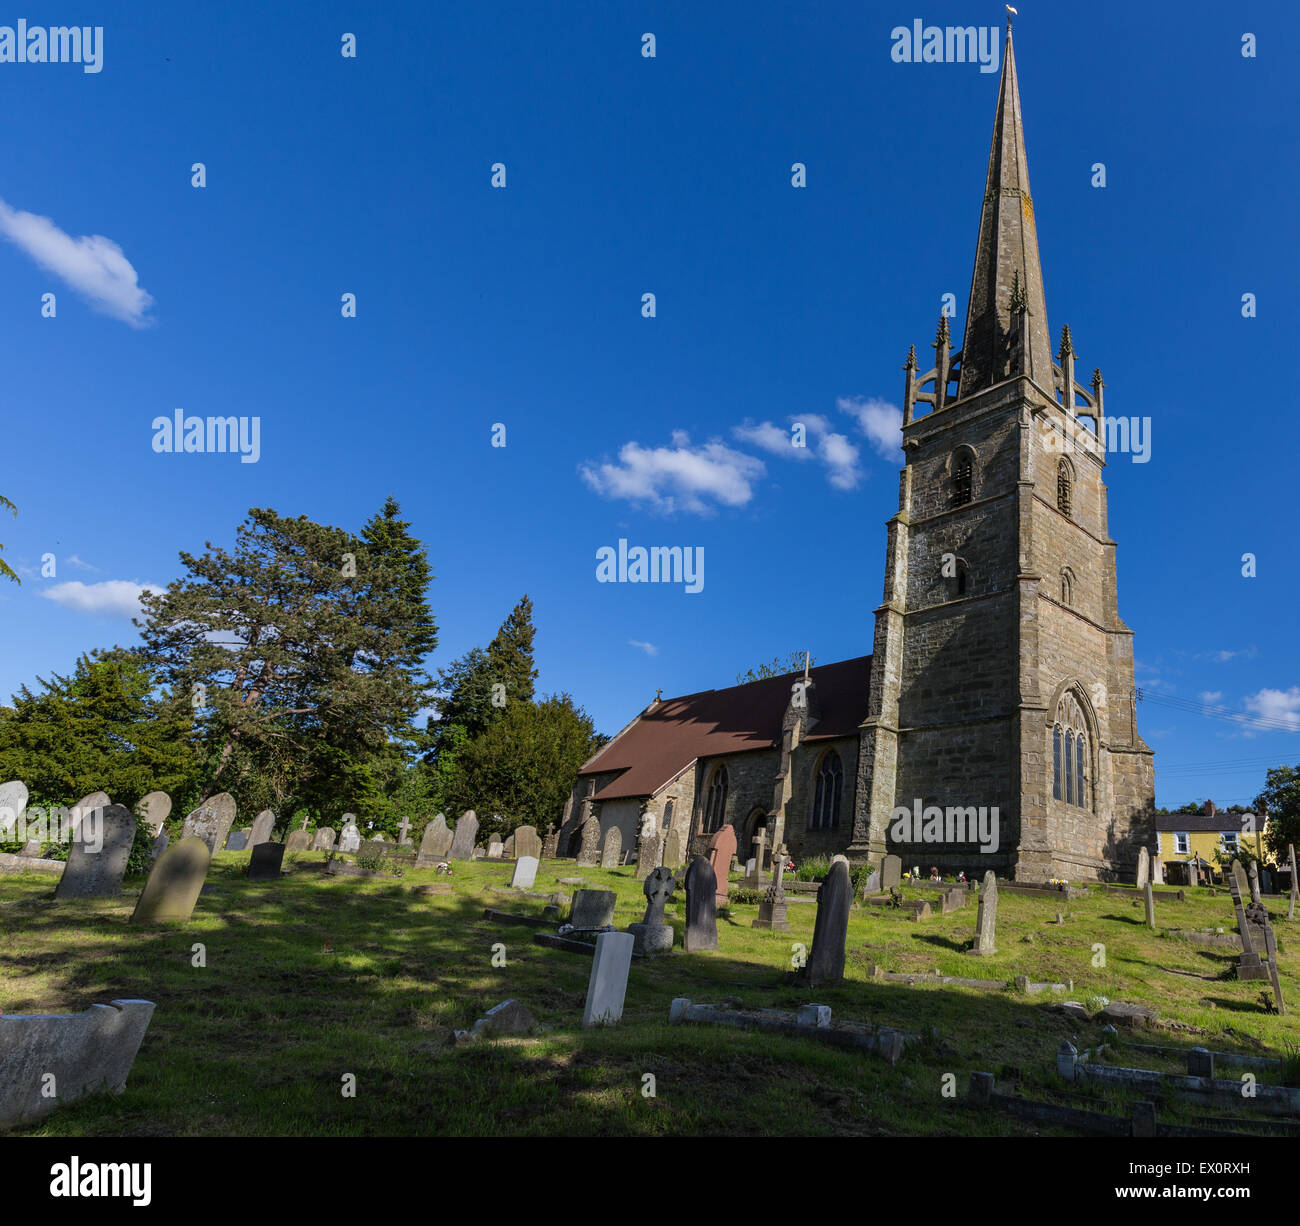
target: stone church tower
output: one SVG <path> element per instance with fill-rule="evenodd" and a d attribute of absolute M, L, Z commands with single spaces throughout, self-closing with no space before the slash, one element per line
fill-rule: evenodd
<path fill-rule="evenodd" d="M 1070 329 L 1063 329 L 1054 363 L 1029 181 L 1014 52 L 1008 29 L 962 348 L 953 348 L 946 318 L 940 318 L 933 369 L 921 375 L 913 352 L 906 361 L 899 511 L 888 523 L 884 601 L 875 612 L 874 651 L 860 744 L 850 857 L 877 860 L 890 850 L 903 856 L 905 867 L 986 870 L 1023 880 L 1112 878 L 1132 866 L 1143 843 L 1154 849 L 1154 769 L 1152 752 L 1137 733 L 1132 633 L 1118 615 L 1115 545 L 1108 532 L 1102 378 L 1094 369 L 1088 392 L 1076 383 Z M 959 824 L 976 808 L 998 809 L 996 848 L 979 846 Z M 900 827 L 894 811 L 901 806 L 926 818 Z"/>

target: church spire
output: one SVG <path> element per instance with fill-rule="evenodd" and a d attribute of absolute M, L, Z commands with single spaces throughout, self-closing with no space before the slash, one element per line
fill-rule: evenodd
<path fill-rule="evenodd" d="M 1017 74 L 1010 25 L 1008 21 L 996 116 L 989 157 L 986 184 L 964 336 L 958 397 L 965 397 L 1019 373 L 1028 375 L 1049 393 L 1054 387 L 1051 348 L 1025 148 Z"/>

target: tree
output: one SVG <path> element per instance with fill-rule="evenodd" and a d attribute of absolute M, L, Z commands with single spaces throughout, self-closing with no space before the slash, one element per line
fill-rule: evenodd
<path fill-rule="evenodd" d="M 0 575 L 10 580 L 21 584 L 21 580 L 3 558 L 3 545 L 0 543 Z M 16 514 L 16 509 L 10 500 L 0 494 L 0 507 L 7 509 Z"/>
<path fill-rule="evenodd" d="M 155 694 L 154 680 L 131 650 L 115 648 L 78 657 L 71 676 L 53 675 L 49 681 L 38 678 L 39 691 L 35 694 L 24 685 L 8 707 L 0 711 L 0 777 L 24 779 L 34 804 L 67 806 L 93 791 L 106 790 L 116 801 L 130 805 L 152 790 L 163 790 L 182 803 L 194 793 L 198 766 L 189 744 L 190 722 L 188 709 Z"/>
<path fill-rule="evenodd" d="M 144 594 L 141 656 L 171 687 L 174 702 L 194 705 L 205 796 L 224 789 L 233 793 L 242 807 L 306 808 L 319 814 L 372 802 L 378 794 L 371 767 L 392 737 L 410 730 L 424 693 L 409 664 L 413 646 L 428 629 L 413 624 L 406 570 L 342 529 L 254 507 L 238 530 L 234 552 L 209 544 L 203 556 L 179 555 L 188 572 L 159 594 Z"/>
<path fill-rule="evenodd" d="M 778 656 L 767 664 L 763 664 L 737 675 L 737 685 L 746 684 L 754 681 L 787 675 L 794 672 L 802 672 L 805 667 L 805 653 L 801 651 L 789 652 L 784 661 Z M 815 665 L 815 658 L 808 656 L 808 667 Z"/>
<path fill-rule="evenodd" d="M 1253 803 L 1253 811 L 1262 817 L 1266 807 L 1268 819 L 1264 832 L 1264 841 L 1270 852 L 1280 861 L 1288 844 L 1300 844 L 1300 767 L 1282 766 L 1268 770 L 1264 787 Z"/>
<path fill-rule="evenodd" d="M 560 817 L 579 767 L 609 739 L 596 733 L 592 720 L 567 694 L 549 695 L 538 701 L 510 702 L 490 728 L 458 748 L 457 792 L 453 797 L 453 811 L 474 807 L 482 820 L 497 812 L 502 818 L 499 832 L 504 836 L 524 823 L 543 828 Z"/>

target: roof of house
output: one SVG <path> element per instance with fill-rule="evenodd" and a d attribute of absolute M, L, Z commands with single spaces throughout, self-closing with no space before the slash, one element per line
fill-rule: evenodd
<path fill-rule="evenodd" d="M 596 800 L 651 796 L 697 759 L 773 748 L 781 743 L 783 721 L 795 681 L 803 675 L 798 671 L 720 690 L 710 690 L 655 702 L 578 771 L 580 776 L 619 771 L 619 775 L 594 794 Z M 866 713 L 871 655 L 811 668 L 812 702 L 821 715 L 804 739 L 814 741 L 855 734 Z"/>
<path fill-rule="evenodd" d="M 1214 815 L 1192 814 L 1180 814 L 1156 815 L 1156 827 L 1158 832 L 1214 832 L 1243 834 L 1242 818 L 1247 815 L 1227 812 L 1218 812 Z M 1265 825 L 1257 819 L 1258 829 L 1262 831 Z"/>

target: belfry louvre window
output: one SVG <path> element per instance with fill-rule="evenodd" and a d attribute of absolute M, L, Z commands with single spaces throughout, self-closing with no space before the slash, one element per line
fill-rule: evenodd
<path fill-rule="evenodd" d="M 816 776 L 814 802 L 808 825 L 810 830 L 839 828 L 843 773 L 840 757 L 835 751 L 830 751 L 821 760 Z"/>
<path fill-rule="evenodd" d="M 711 833 L 720 829 L 725 812 L 729 784 L 726 768 L 720 765 L 713 771 L 706 793 L 705 809 L 702 829 L 704 833 Z"/>
<path fill-rule="evenodd" d="M 972 489 L 973 465 L 972 458 L 969 452 L 960 452 L 954 457 L 953 466 L 953 506 L 966 505 L 972 501 Z"/>
<path fill-rule="evenodd" d="M 1057 493 L 1058 511 L 1067 516 L 1072 516 L 1072 475 L 1068 464 L 1063 459 L 1058 465 L 1058 484 Z"/>
<path fill-rule="evenodd" d="M 1052 732 L 1053 762 L 1053 799 L 1083 808 L 1087 808 L 1087 769 L 1088 761 L 1086 724 L 1081 710 L 1073 695 L 1067 693 L 1059 703 Z"/>

